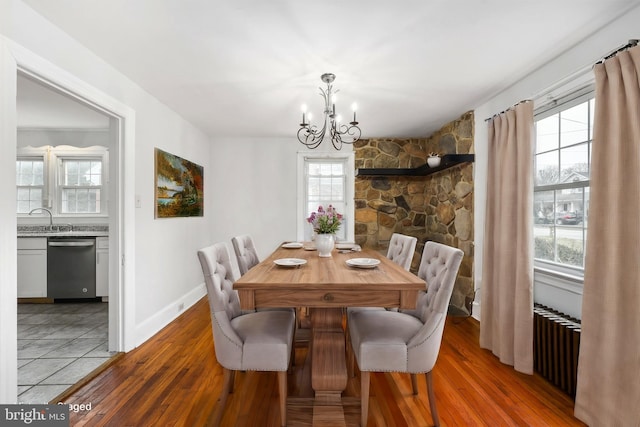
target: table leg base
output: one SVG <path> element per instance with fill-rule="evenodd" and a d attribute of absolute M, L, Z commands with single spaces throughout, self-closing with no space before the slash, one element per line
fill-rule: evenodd
<path fill-rule="evenodd" d="M 305 398 L 299 397 L 290 397 L 287 401 L 287 427 L 331 426 L 358 427 L 360 424 L 361 413 L 360 412 L 360 399 L 357 397 L 342 397 L 342 401 L 340 405 L 330 404 L 325 404 L 318 402 L 312 397 Z M 337 419 L 336 414 L 342 414 L 342 419 Z"/>

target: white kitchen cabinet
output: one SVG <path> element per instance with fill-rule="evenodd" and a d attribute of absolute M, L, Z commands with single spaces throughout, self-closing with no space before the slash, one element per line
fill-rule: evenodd
<path fill-rule="evenodd" d="M 17 293 L 19 298 L 47 297 L 47 239 L 38 237 L 17 238 Z"/>
<path fill-rule="evenodd" d="M 109 237 L 96 237 L 96 297 L 108 297 L 109 289 Z"/>

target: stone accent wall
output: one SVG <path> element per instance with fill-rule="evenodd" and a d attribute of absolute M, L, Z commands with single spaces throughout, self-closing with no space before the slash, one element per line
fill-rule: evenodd
<path fill-rule="evenodd" d="M 413 177 L 390 176 L 356 177 L 355 188 L 355 243 L 386 253 L 391 235 L 395 232 L 418 237 L 418 243 L 411 270 L 417 272 L 425 241 L 431 240 L 461 249 L 465 252 L 451 302 L 457 307 L 464 307 L 467 298 L 473 300 L 473 243 L 474 239 L 473 220 L 473 164 L 462 164 L 430 175 Z M 464 154 L 473 153 L 473 139 L 474 119 L 473 112 L 468 112 L 458 119 L 446 125 L 428 139 L 377 139 L 361 140 L 355 143 L 355 168 L 413 168 L 425 164 L 430 151 L 442 154 Z"/>

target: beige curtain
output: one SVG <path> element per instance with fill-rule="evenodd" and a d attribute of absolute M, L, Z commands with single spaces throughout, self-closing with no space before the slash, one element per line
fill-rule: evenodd
<path fill-rule="evenodd" d="M 532 249 L 533 191 L 533 102 L 523 102 L 491 119 L 489 123 L 489 147 L 487 197 L 481 304 L 480 347 L 490 349 L 503 363 L 511 365 L 518 371 L 529 374 L 533 373 L 533 257 Z"/>
<path fill-rule="evenodd" d="M 590 426 L 640 426 L 640 80 L 640 46 L 622 52 L 595 67 L 596 87 L 594 129 L 590 182 L 590 194 L 582 317 L 582 326 L 575 415 Z"/>

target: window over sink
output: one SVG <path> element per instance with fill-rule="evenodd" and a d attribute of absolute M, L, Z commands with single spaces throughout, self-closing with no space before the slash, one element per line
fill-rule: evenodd
<path fill-rule="evenodd" d="M 40 157 L 30 158 L 18 158 L 16 165 L 17 201 L 17 213 L 27 213 L 36 208 L 42 207 L 45 181 L 44 176 L 44 160 Z"/>
<path fill-rule="evenodd" d="M 16 163 L 17 203 L 17 214 L 25 215 L 35 208 L 48 208 L 54 215 L 75 216 L 106 216 L 107 185 L 108 151 L 105 147 L 80 148 L 65 146 L 30 147 L 19 149 Z"/>

